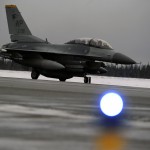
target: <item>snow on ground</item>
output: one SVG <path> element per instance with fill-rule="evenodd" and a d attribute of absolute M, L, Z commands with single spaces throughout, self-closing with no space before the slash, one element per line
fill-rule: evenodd
<path fill-rule="evenodd" d="M 126 78 L 114 77 L 98 76 L 92 76 L 92 83 L 97 84 L 115 85 L 124 86 L 137 87 L 150 88 L 150 79 L 146 79 L 132 78 Z M 16 71 L 4 70 L 0 70 L 0 77 L 5 77 L 18 78 L 22 78 L 31 79 L 30 75 L 31 73 L 27 71 Z M 82 82 L 83 84 L 83 78 L 79 78 L 75 77 L 66 81 L 71 82 Z M 39 79 L 42 80 L 51 80 L 58 81 L 57 79 L 47 78 L 41 75 L 40 75 Z"/>

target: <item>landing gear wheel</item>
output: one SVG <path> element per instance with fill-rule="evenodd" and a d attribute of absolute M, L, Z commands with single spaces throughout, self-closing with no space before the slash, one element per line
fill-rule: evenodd
<path fill-rule="evenodd" d="M 91 82 L 91 77 L 84 77 L 84 83 L 86 83 L 90 84 Z"/>
<path fill-rule="evenodd" d="M 89 82 L 87 83 L 91 84 L 91 77 L 88 77 Z"/>
<path fill-rule="evenodd" d="M 67 80 L 64 78 L 59 78 L 59 81 L 64 82 Z"/>
<path fill-rule="evenodd" d="M 31 74 L 31 78 L 34 79 L 38 79 L 39 75 L 40 75 L 38 71 L 32 70 Z"/>
<path fill-rule="evenodd" d="M 84 83 L 88 83 L 88 77 L 84 77 Z"/>

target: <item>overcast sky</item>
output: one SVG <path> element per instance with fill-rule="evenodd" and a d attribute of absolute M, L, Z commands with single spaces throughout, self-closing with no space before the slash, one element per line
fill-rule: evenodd
<path fill-rule="evenodd" d="M 109 42 L 116 51 L 120 52 L 129 56 L 138 62 L 146 64 L 150 61 L 150 0 L 0 0 L 0 45 L 10 42 L 5 11 L 4 4 L 16 4 L 18 7 L 29 27 L 33 35 L 37 36 L 44 39 L 48 38 L 49 42 L 54 43 L 63 43 L 75 38 L 84 37 L 100 38 L 105 40 Z"/>

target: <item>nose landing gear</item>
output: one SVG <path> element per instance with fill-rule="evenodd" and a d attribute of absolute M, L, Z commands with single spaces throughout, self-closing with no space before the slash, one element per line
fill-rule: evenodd
<path fill-rule="evenodd" d="M 91 77 L 86 77 L 85 75 L 84 79 L 84 83 L 91 84 Z"/>

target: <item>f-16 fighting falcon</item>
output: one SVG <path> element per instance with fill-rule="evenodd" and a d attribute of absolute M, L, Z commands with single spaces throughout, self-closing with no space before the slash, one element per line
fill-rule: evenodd
<path fill-rule="evenodd" d="M 49 43 L 47 40 L 43 40 L 35 36 L 33 36 L 17 7 L 14 5 L 6 5 L 6 12 L 11 43 L 6 44 L 2 46 L 0 54 L 3 57 L 14 61 L 18 63 L 32 68 L 31 77 L 33 79 L 38 79 L 40 74 L 47 77 L 56 78 L 61 81 L 65 81 L 67 79 L 74 77 L 84 77 L 84 83 L 91 83 L 91 77 L 88 75 L 99 75 L 107 72 L 105 62 L 109 62 L 119 64 L 135 64 L 136 62 L 130 58 L 120 53 L 114 51 L 112 47 L 105 41 L 100 39 L 92 38 L 81 38 L 70 41 L 64 44 L 60 44 L 58 45 Z"/>

